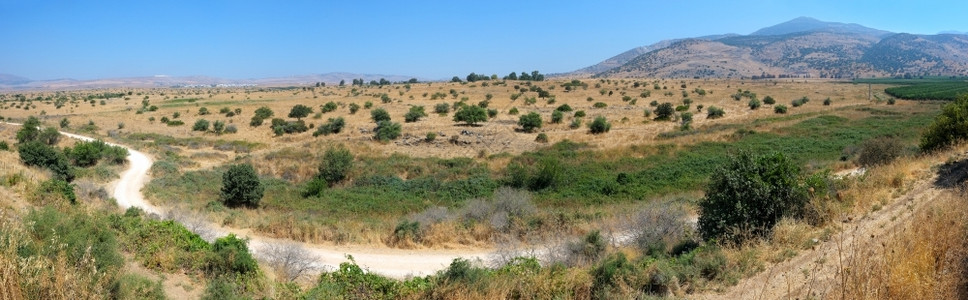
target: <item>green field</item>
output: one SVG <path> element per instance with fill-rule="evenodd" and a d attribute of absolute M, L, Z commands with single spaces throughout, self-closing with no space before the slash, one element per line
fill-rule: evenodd
<path fill-rule="evenodd" d="M 874 79 L 856 80 L 857 83 L 885 84 L 898 85 L 898 86 L 885 89 L 885 93 L 898 98 L 912 100 L 954 100 L 963 95 L 968 94 L 968 78 L 960 77 L 927 77 L 915 79 L 902 79 L 892 78 Z"/>

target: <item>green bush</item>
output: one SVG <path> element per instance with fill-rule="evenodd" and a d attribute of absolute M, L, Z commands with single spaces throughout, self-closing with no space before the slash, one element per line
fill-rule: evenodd
<path fill-rule="evenodd" d="M 357 104 L 355 103 L 350 103 L 349 106 L 350 114 L 355 114 L 360 108 L 361 107 Z"/>
<path fill-rule="evenodd" d="M 732 157 L 717 170 L 713 172 L 709 183 L 705 190 L 705 197 L 700 200 L 698 225 L 701 235 L 708 240 L 718 240 L 728 242 L 742 242 L 745 238 L 753 236 L 766 236 L 771 232 L 774 225 L 784 216 L 799 217 L 807 201 L 807 197 L 799 182 L 800 170 L 790 159 L 779 153 L 756 156 L 744 150 L 739 155 Z"/>
<path fill-rule="evenodd" d="M 607 107 L 607 104 L 603 102 L 597 102 L 593 104 L 594 109 L 595 108 L 603 108 Z"/>
<path fill-rule="evenodd" d="M 41 129 L 38 127 L 41 125 L 39 120 L 33 116 L 29 116 L 27 120 L 22 124 L 21 128 L 17 131 L 16 136 L 18 143 L 25 143 L 37 140 Z"/>
<path fill-rule="evenodd" d="M 764 104 L 771 105 L 775 104 L 775 102 L 776 102 L 774 98 L 770 96 L 765 96 L 763 100 Z"/>
<path fill-rule="evenodd" d="M 406 122 L 408 123 L 415 122 L 419 121 L 420 118 L 424 117 L 428 116 L 427 115 L 424 110 L 424 106 L 412 106 L 409 110 L 405 115 L 404 117 Z"/>
<path fill-rule="evenodd" d="M 529 114 L 523 115 L 519 117 L 518 125 L 522 127 L 523 131 L 528 132 L 532 132 L 536 129 L 542 127 L 542 120 L 540 115 L 535 112 L 530 112 Z"/>
<path fill-rule="evenodd" d="M 305 198 L 312 197 L 316 197 L 321 195 L 328 187 L 328 183 L 324 179 L 316 177 L 306 182 L 301 192 L 301 196 Z"/>
<path fill-rule="evenodd" d="M 675 113 L 675 110 L 672 104 L 668 102 L 664 102 L 666 103 L 659 104 L 656 108 L 654 112 L 656 116 L 655 120 L 670 120 Z"/>
<path fill-rule="evenodd" d="M 289 115 L 288 113 L 288 118 L 295 118 L 299 119 L 303 118 L 307 116 L 313 112 L 312 108 L 305 105 L 299 104 L 298 104 L 291 108 Z"/>
<path fill-rule="evenodd" d="M 761 104 L 759 100 L 755 98 L 754 98 L 749 101 L 748 105 L 751 110 L 755 110 L 761 107 Z M 828 99 L 828 105 L 829 103 L 829 97 Z"/>
<path fill-rule="evenodd" d="M 41 183 L 39 190 L 41 193 L 50 194 L 54 194 L 62 197 L 67 200 L 72 204 L 76 204 L 77 200 L 76 195 L 74 191 L 75 185 L 62 180 L 52 178 Z"/>
<path fill-rule="evenodd" d="M 725 115 L 725 111 L 721 108 L 713 106 L 710 106 L 707 110 L 707 118 L 714 119 L 720 118 L 724 116 Z"/>
<path fill-rule="evenodd" d="M 450 105 L 447 103 L 440 103 L 435 105 L 434 109 L 435 113 L 442 115 L 443 115 L 447 114 L 450 110 Z"/>
<path fill-rule="evenodd" d="M 957 143 L 968 139 L 968 95 L 965 95 L 953 102 L 944 105 L 941 111 L 923 134 L 920 141 L 920 149 L 925 152 L 935 151 L 947 148 Z"/>
<path fill-rule="evenodd" d="M 321 135 L 337 134 L 340 133 L 345 126 L 345 121 L 341 116 L 336 118 L 332 118 L 328 119 L 327 123 L 320 125 L 313 134 L 314 137 Z"/>
<path fill-rule="evenodd" d="M 117 238 L 112 230 L 106 230 L 109 226 L 102 217 L 90 215 L 78 212 L 70 213 L 62 213 L 48 206 L 28 213 L 26 219 L 31 234 L 34 239 L 40 241 L 51 241 L 51 247 L 23 248 L 16 251 L 22 255 L 34 253 L 47 256 L 52 259 L 56 259 L 59 254 L 66 254 L 67 266 L 79 266 L 92 262 L 96 265 L 98 271 L 107 272 L 121 268 L 124 261 L 118 249 Z"/>
<path fill-rule="evenodd" d="M 402 126 L 398 123 L 387 121 L 382 121 L 377 123 L 377 126 L 374 130 L 375 135 L 374 138 L 379 141 L 383 142 L 387 142 L 395 139 L 399 137 L 402 130 Z"/>
<path fill-rule="evenodd" d="M 322 113 L 326 113 L 334 111 L 338 108 L 337 104 L 331 101 L 330 101 L 321 107 L 321 111 Z"/>
<path fill-rule="evenodd" d="M 562 111 L 556 110 L 552 112 L 551 121 L 551 123 L 556 124 L 561 123 L 563 119 L 564 115 L 563 115 Z"/>
<path fill-rule="evenodd" d="M 390 121 L 391 119 L 390 115 L 389 114 L 385 109 L 381 108 L 378 108 L 371 111 L 371 119 L 373 122 L 378 123 L 385 121 Z"/>
<path fill-rule="evenodd" d="M 334 185 L 346 179 L 353 166 L 354 155 L 349 150 L 342 146 L 328 148 L 323 156 L 323 160 L 318 167 L 318 171 L 317 178 L 323 179 L 330 186 Z"/>
<path fill-rule="evenodd" d="M 597 116 L 589 126 L 590 132 L 593 134 L 599 134 L 604 133 L 610 131 L 611 125 L 604 116 Z"/>
<path fill-rule="evenodd" d="M 208 130 L 209 126 L 209 121 L 208 121 L 204 119 L 198 119 L 194 124 L 192 128 L 193 131 L 201 131 L 203 132 Z"/>
<path fill-rule="evenodd" d="M 787 107 L 784 105 L 776 105 L 774 108 L 774 112 L 777 114 L 786 114 L 787 112 Z"/>
<path fill-rule="evenodd" d="M 259 271 L 257 263 L 249 252 L 246 241 L 237 237 L 233 234 L 229 234 L 228 236 L 216 239 L 212 245 L 212 251 L 208 258 L 207 273 L 212 277 L 216 277 L 232 275 L 252 275 Z"/>
<path fill-rule="evenodd" d="M 55 178 L 70 182 L 74 179 L 74 171 L 70 165 L 66 156 L 55 148 L 37 141 L 30 141 L 22 144 L 18 146 L 18 151 L 21 161 L 28 166 L 36 166 L 45 168 L 49 170 L 54 174 Z"/>
<path fill-rule="evenodd" d="M 562 105 L 556 108 L 556 111 L 567 112 L 571 112 L 573 109 L 567 104 L 562 104 Z"/>
<path fill-rule="evenodd" d="M 264 188 L 254 168 L 249 164 L 232 165 L 223 175 L 223 180 L 222 187 L 220 191 L 220 200 L 227 206 L 242 206 L 257 207 L 263 196 Z"/>
<path fill-rule="evenodd" d="M 536 137 L 535 141 L 541 143 L 548 143 L 548 136 L 544 133 L 539 133 Z"/>
<path fill-rule="evenodd" d="M 485 109 L 478 106 L 469 105 L 465 105 L 458 110 L 454 113 L 453 122 L 463 122 L 467 125 L 474 125 L 475 123 L 487 121 L 487 113 Z"/>
<path fill-rule="evenodd" d="M 586 116 L 586 114 L 584 110 L 579 110 L 575 112 L 574 115 L 575 118 L 581 118 Z"/>

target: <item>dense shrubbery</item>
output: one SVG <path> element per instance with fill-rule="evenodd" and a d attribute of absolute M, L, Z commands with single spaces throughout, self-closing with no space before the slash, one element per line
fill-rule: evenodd
<path fill-rule="evenodd" d="M 332 118 L 328 119 L 327 123 L 320 125 L 313 134 L 314 138 L 316 136 L 323 135 L 336 134 L 340 133 L 345 126 L 345 121 L 341 116 L 336 118 Z"/>
<path fill-rule="evenodd" d="M 95 165 L 101 160 L 105 160 L 113 164 L 122 164 L 125 162 L 128 152 L 126 148 L 119 146 L 111 146 L 100 140 L 95 140 L 88 142 L 77 142 L 73 148 L 65 148 L 64 152 L 67 157 L 72 160 L 75 165 L 82 167 L 86 167 Z"/>
<path fill-rule="evenodd" d="M 388 121 L 381 121 L 377 123 L 377 127 L 374 129 L 374 138 L 381 142 L 387 142 L 395 139 L 399 137 L 402 130 L 402 126 L 398 123 L 393 122 L 386 120 Z"/>
<path fill-rule="evenodd" d="M 36 166 L 45 168 L 49 170 L 54 174 L 56 178 L 70 182 L 74 179 L 74 171 L 70 165 L 66 156 L 60 151 L 53 147 L 37 141 L 32 141 L 18 145 L 18 150 L 21 161 L 28 166 Z"/>
<path fill-rule="evenodd" d="M 721 108 L 713 106 L 710 106 L 707 110 L 707 118 L 714 119 L 720 118 L 724 116 L 725 115 L 725 111 Z"/>
<path fill-rule="evenodd" d="M 713 173 L 709 184 L 705 190 L 705 196 L 699 203 L 699 230 L 703 237 L 710 240 L 718 240 L 726 242 L 742 242 L 745 238 L 766 236 L 771 232 L 774 225 L 785 216 L 800 216 L 807 200 L 807 195 L 799 183 L 800 169 L 793 162 L 782 154 L 776 153 L 759 156 L 743 151 Z"/>
<path fill-rule="evenodd" d="M 428 116 L 427 115 L 424 110 L 424 106 L 412 106 L 409 110 L 405 115 L 404 117 L 406 122 L 408 123 L 415 122 L 419 121 L 420 118 L 424 117 Z"/>
<path fill-rule="evenodd" d="M 487 113 L 485 109 L 478 106 L 470 105 L 465 105 L 458 110 L 454 113 L 453 122 L 462 122 L 468 125 L 474 125 L 475 123 L 487 121 Z"/>
<path fill-rule="evenodd" d="M 926 152 L 940 150 L 948 147 L 958 142 L 968 139 L 968 95 L 964 95 L 954 102 L 946 104 L 939 115 L 935 117 L 934 122 L 927 128 L 922 137 L 920 143 L 921 150 Z"/>
<path fill-rule="evenodd" d="M 283 119 L 277 118 L 273 118 L 271 124 L 271 129 L 277 137 L 285 134 L 302 133 L 309 129 L 303 120 L 291 121 L 287 121 Z"/>

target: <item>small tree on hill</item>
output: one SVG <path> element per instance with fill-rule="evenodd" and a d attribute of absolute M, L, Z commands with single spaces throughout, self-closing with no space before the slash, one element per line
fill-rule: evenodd
<path fill-rule="evenodd" d="M 376 139 L 382 142 L 387 142 L 394 139 L 398 138 L 402 130 L 402 126 L 398 123 L 393 122 L 389 121 L 381 121 L 377 123 L 377 126 L 374 130 L 375 135 L 375 139 Z"/>
<path fill-rule="evenodd" d="M 412 106 L 409 110 L 405 115 L 405 122 L 410 123 L 419 121 L 420 118 L 427 116 L 427 115 L 424 110 L 424 106 Z"/>
<path fill-rule="evenodd" d="M 30 116 L 22 125 L 18 131 L 16 137 L 19 143 L 24 143 L 37 140 L 37 139 L 40 134 L 40 122 L 35 116 Z"/>
<path fill-rule="evenodd" d="M 264 188 L 254 168 L 249 164 L 232 165 L 223 175 L 223 183 L 220 194 L 220 199 L 226 206 L 242 206 L 257 207 L 263 196 Z"/>
<path fill-rule="evenodd" d="M 300 104 L 293 106 L 292 108 L 288 116 L 287 117 L 300 119 L 307 116 L 314 111 L 311 109 L 313 108 Z"/>
<path fill-rule="evenodd" d="M 661 104 L 657 106 L 655 112 L 656 120 L 670 120 L 675 113 L 675 109 L 672 103 L 667 102 Z"/>
<path fill-rule="evenodd" d="M 482 122 L 487 121 L 487 113 L 485 109 L 478 106 L 470 105 L 464 105 L 461 109 L 454 113 L 454 118 L 452 119 L 456 122 L 463 122 L 467 125 L 473 125 L 478 122 Z"/>
<path fill-rule="evenodd" d="M 330 148 L 324 153 L 323 159 L 318 168 L 318 173 L 317 178 L 324 180 L 331 186 L 344 180 L 347 176 L 348 172 L 352 169 L 354 157 L 349 150 L 342 146 Z"/>

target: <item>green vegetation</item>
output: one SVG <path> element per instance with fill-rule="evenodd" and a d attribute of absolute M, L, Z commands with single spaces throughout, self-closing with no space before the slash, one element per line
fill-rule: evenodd
<path fill-rule="evenodd" d="M 607 132 L 611 130 L 611 125 L 604 116 L 597 116 L 589 125 L 589 129 L 590 133 L 595 134 L 599 134 Z"/>
<path fill-rule="evenodd" d="M 314 137 L 321 135 L 325 135 L 336 134 L 340 133 L 345 126 L 345 121 L 341 116 L 336 118 L 332 118 L 328 119 L 327 123 L 322 124 L 318 126 L 316 130 L 313 134 Z"/>
<path fill-rule="evenodd" d="M 968 94 L 968 81 L 963 77 L 926 77 L 922 78 L 888 78 L 874 79 L 854 80 L 855 83 L 889 84 L 898 86 L 885 89 L 885 93 L 897 98 L 913 100 L 947 100 L 951 101 L 956 100 L 963 95 Z"/>
<path fill-rule="evenodd" d="M 392 122 L 388 120 L 383 121 L 379 121 L 376 128 L 374 130 L 374 138 L 381 142 L 387 142 L 395 139 L 399 137 L 402 130 L 402 126 L 398 123 Z"/>
<path fill-rule="evenodd" d="M 454 113 L 453 122 L 462 122 L 466 125 L 474 125 L 475 123 L 487 121 L 487 113 L 485 109 L 481 107 L 472 105 L 465 105 L 458 110 Z"/>
<path fill-rule="evenodd" d="M 419 121 L 420 118 L 424 117 L 428 116 L 427 115 L 424 110 L 424 106 L 412 106 L 409 110 L 405 115 L 404 117 L 406 122 L 408 123 L 415 122 Z"/>
<path fill-rule="evenodd" d="M 529 114 L 523 115 L 519 117 L 518 125 L 521 126 L 524 132 L 532 132 L 536 129 L 542 127 L 542 121 L 541 117 L 538 113 L 534 112 L 530 112 Z"/>
<path fill-rule="evenodd" d="M 920 148 L 924 151 L 934 151 L 946 148 L 953 144 L 963 140 L 968 139 L 968 95 L 964 95 L 954 102 L 946 104 L 939 115 L 935 117 L 934 122 L 930 124 L 920 141 Z"/>
<path fill-rule="evenodd" d="M 219 199 L 226 205 L 234 207 L 239 206 L 258 207 L 264 193 L 264 187 L 253 167 L 249 164 L 231 165 L 223 175 L 222 180 L 222 186 Z"/>
<path fill-rule="evenodd" d="M 724 165 L 712 173 L 711 181 L 705 190 L 705 197 L 699 201 L 699 214 L 698 229 L 704 239 L 736 243 L 740 243 L 747 238 L 768 236 L 777 222 L 785 216 L 800 216 L 808 199 L 806 191 L 799 182 L 801 171 L 794 162 L 779 152 L 756 156 L 748 152 L 742 152 L 737 156 L 730 157 Z"/>

